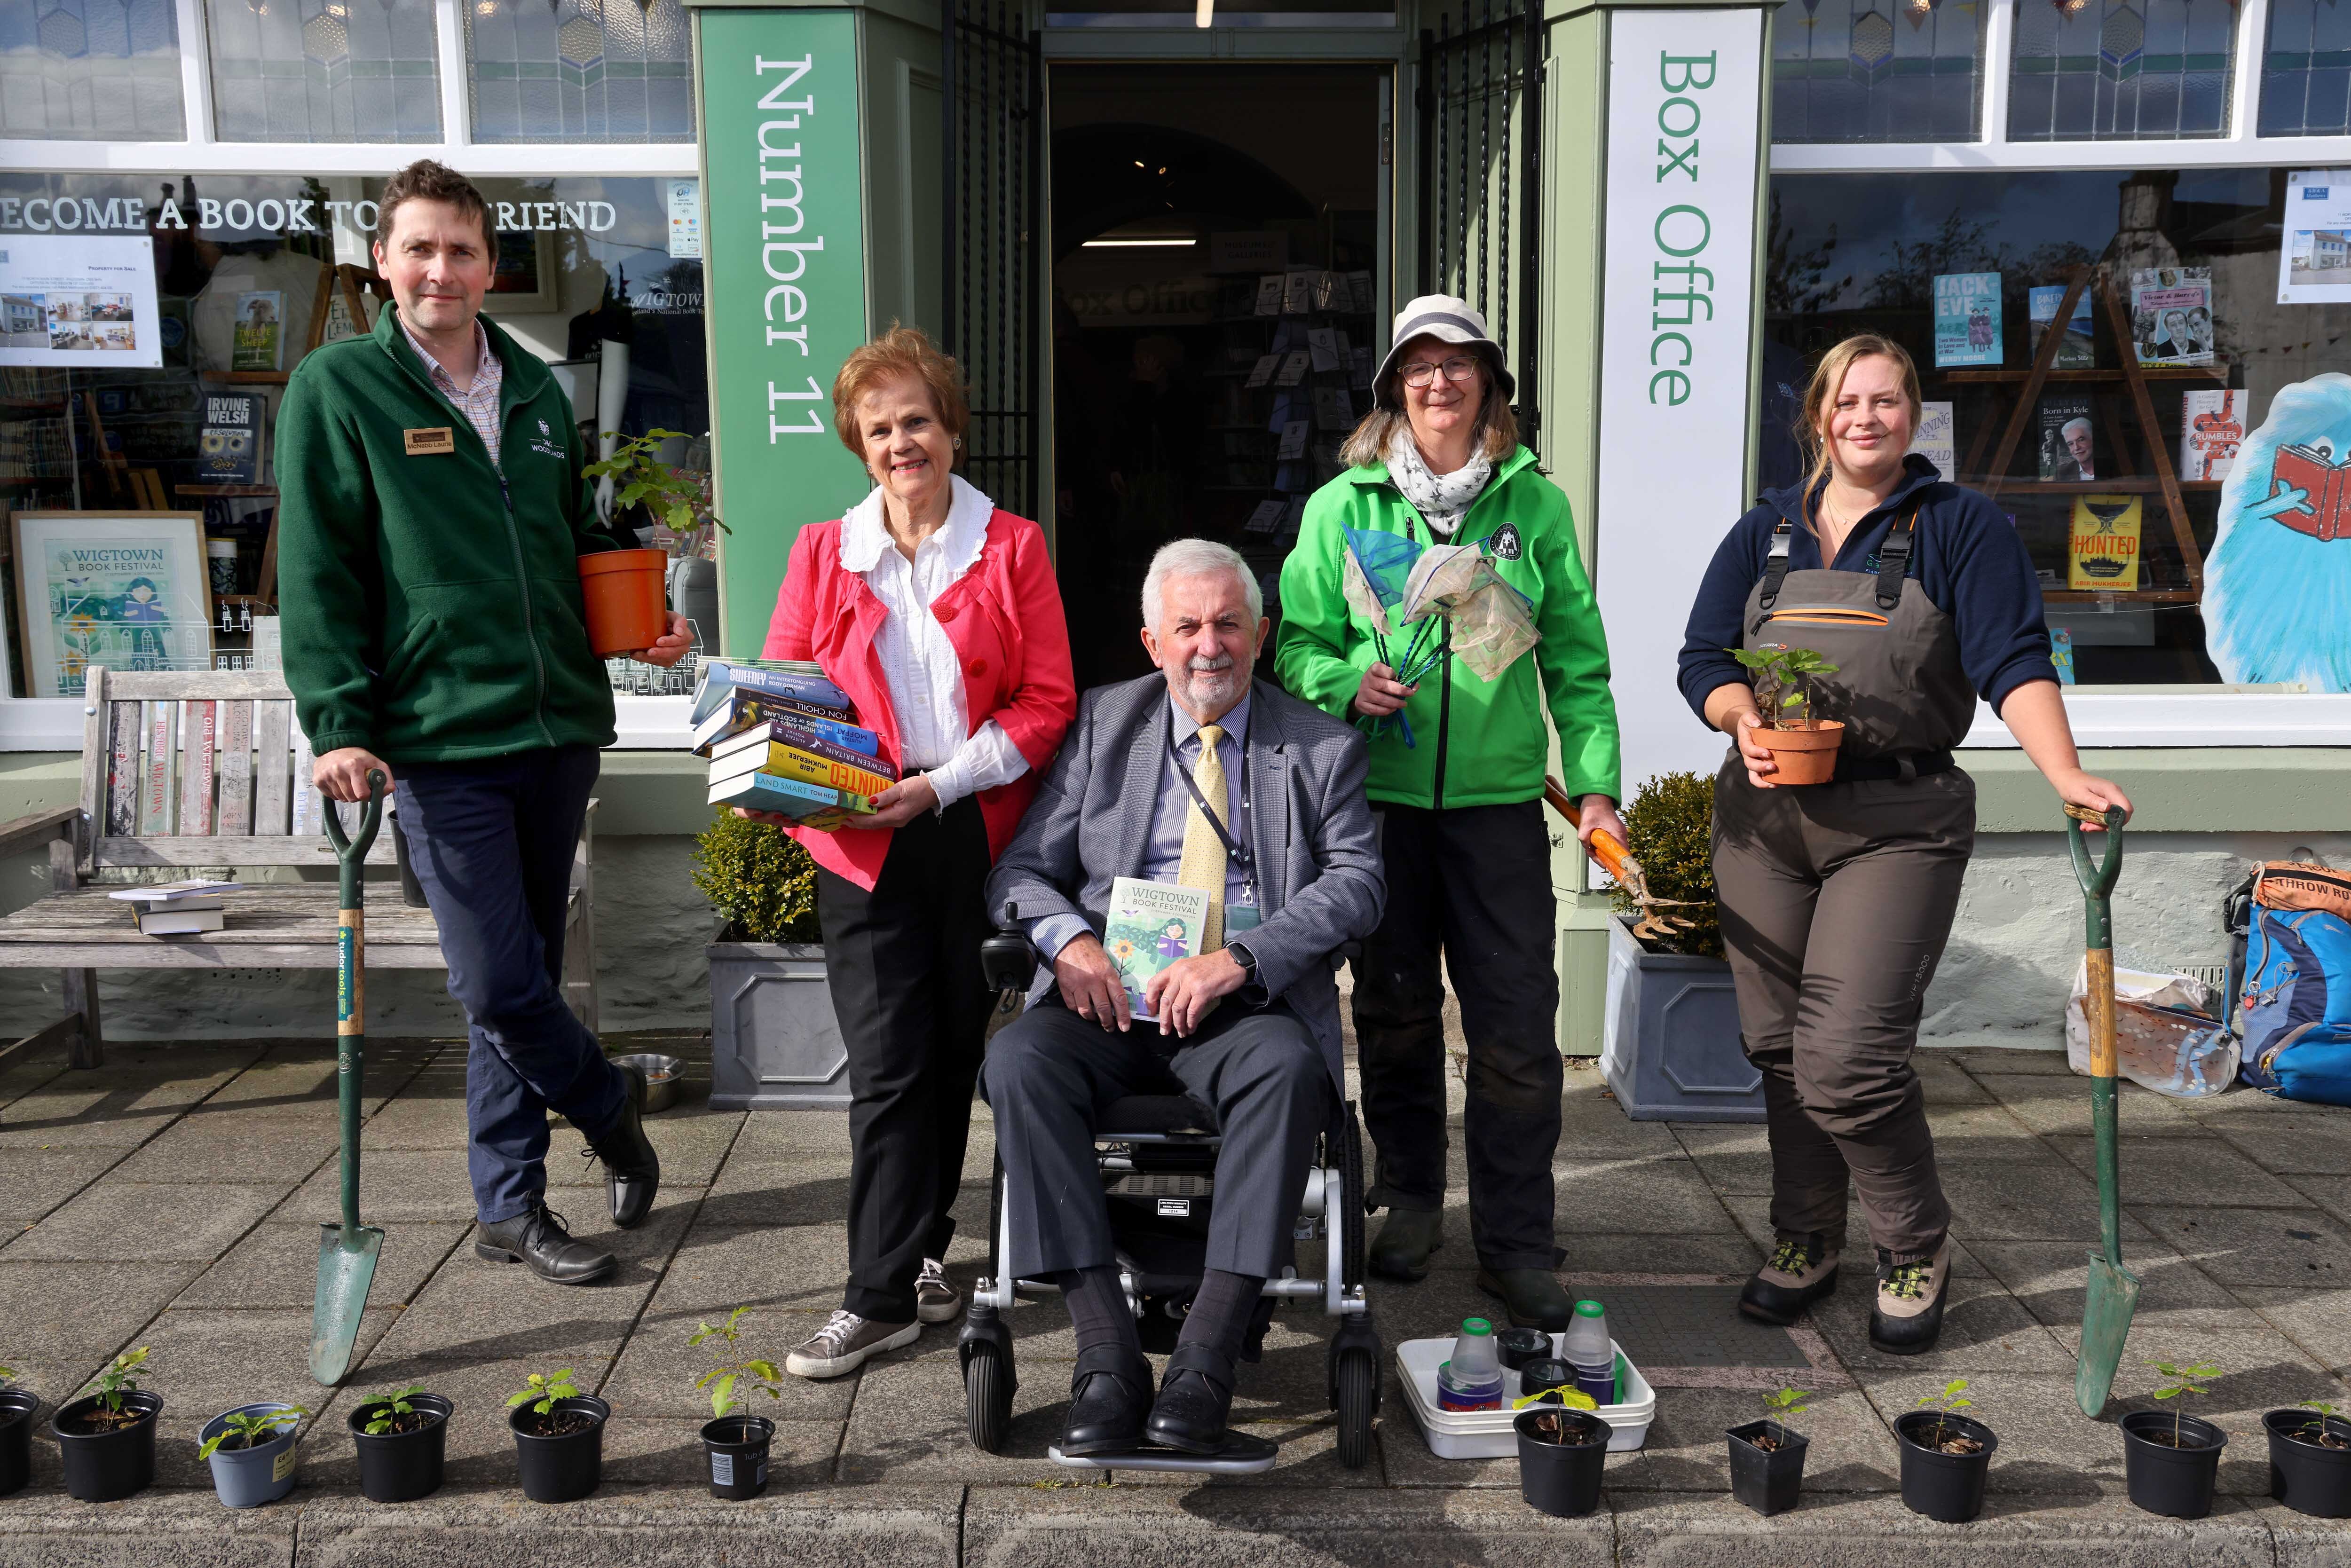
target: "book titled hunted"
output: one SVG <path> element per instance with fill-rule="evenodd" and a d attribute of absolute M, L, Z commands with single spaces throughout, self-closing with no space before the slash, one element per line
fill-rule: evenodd
<path fill-rule="evenodd" d="M 1202 890 L 1127 877 L 1113 878 L 1105 923 L 1104 944 L 1127 991 L 1130 1014 L 1137 1019 L 1156 1022 L 1156 1014 L 1146 1008 L 1144 992 L 1151 978 L 1177 961 L 1196 955 L 1209 911 L 1209 894 Z"/>
<path fill-rule="evenodd" d="M 206 392 L 204 397 L 204 419 L 200 430 L 197 482 L 209 485 L 261 485 L 266 399 L 260 393 Z"/>

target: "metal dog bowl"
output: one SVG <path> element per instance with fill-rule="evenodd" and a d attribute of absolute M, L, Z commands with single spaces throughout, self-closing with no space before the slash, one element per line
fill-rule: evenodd
<path fill-rule="evenodd" d="M 683 1084 L 683 1059 L 658 1053 L 636 1053 L 611 1058 L 616 1065 L 636 1067 L 643 1072 L 648 1083 L 644 1113 L 651 1114 L 666 1110 L 677 1102 Z"/>

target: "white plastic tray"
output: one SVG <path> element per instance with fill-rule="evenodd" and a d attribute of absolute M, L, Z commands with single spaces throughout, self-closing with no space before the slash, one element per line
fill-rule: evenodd
<path fill-rule="evenodd" d="M 1439 1365 L 1450 1356 L 1452 1338 L 1403 1341 L 1396 1348 L 1395 1358 L 1405 1401 L 1431 1452 L 1443 1458 L 1489 1458 L 1515 1457 L 1519 1449 L 1513 1424 L 1518 1412 L 1510 1408 L 1508 1397 L 1499 1410 L 1460 1412 L 1441 1410 L 1437 1404 L 1437 1375 Z M 1602 1406 L 1593 1413 L 1612 1427 L 1611 1453 L 1640 1450 L 1656 1410 L 1656 1394 L 1635 1364 L 1624 1357 L 1624 1399 L 1621 1403 Z M 1563 1335 L 1553 1334 L 1552 1354 L 1557 1356 Z M 1515 1374 L 1506 1373 L 1506 1388 L 1515 1390 Z M 1622 1357 L 1621 1348 L 1612 1339 L 1612 1348 Z"/>

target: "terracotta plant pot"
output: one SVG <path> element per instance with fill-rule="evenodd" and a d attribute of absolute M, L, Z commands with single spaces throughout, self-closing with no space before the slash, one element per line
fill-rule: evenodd
<path fill-rule="evenodd" d="M 602 658 L 649 647 L 666 629 L 665 576 L 669 556 L 660 549 L 642 549 L 601 552 L 579 557 L 578 566 L 583 596 L 586 624 L 592 652 Z"/>
<path fill-rule="evenodd" d="M 1751 733 L 1757 744 L 1771 752 L 1778 770 L 1773 781 L 1787 785 L 1813 785 L 1830 781 L 1845 726 L 1838 720 L 1808 721 L 1806 727 L 1786 728 L 1756 727 Z"/>

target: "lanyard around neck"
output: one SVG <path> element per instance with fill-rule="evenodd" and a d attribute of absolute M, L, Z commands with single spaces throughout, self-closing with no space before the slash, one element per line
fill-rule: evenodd
<path fill-rule="evenodd" d="M 1171 705 L 1163 731 L 1166 758 L 1184 783 L 1193 803 L 1200 809 L 1230 860 L 1247 873 L 1250 865 L 1250 853 L 1229 832 L 1217 810 L 1208 802 L 1190 771 L 1182 763 L 1176 752 L 1173 733 L 1173 708 Z M 1243 744 L 1243 766 L 1246 767 L 1246 749 Z"/>

